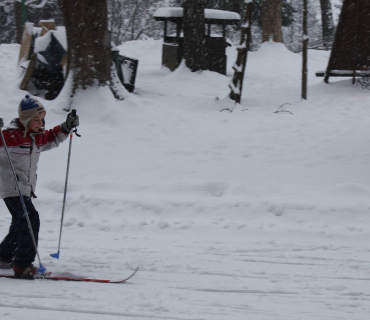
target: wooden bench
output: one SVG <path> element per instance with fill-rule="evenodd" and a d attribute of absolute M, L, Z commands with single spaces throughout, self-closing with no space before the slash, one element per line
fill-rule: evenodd
<path fill-rule="evenodd" d="M 330 77 L 351 77 L 356 76 L 354 77 L 370 76 L 370 71 L 356 70 L 355 71 L 351 70 L 331 70 L 329 76 Z M 325 77 L 326 75 L 326 71 L 317 71 L 316 73 L 316 77 Z"/>

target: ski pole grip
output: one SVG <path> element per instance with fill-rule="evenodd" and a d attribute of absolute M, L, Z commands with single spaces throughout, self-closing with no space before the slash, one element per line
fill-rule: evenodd
<path fill-rule="evenodd" d="M 77 117 L 76 109 L 72 109 L 72 110 L 68 115 L 68 117 Z M 75 136 L 81 137 L 81 135 L 77 133 L 77 126 L 76 128 L 75 126 L 73 132 L 77 135 Z"/>
<path fill-rule="evenodd" d="M 72 110 L 68 115 L 68 117 L 73 117 L 71 116 L 76 117 L 76 109 L 72 109 Z"/>

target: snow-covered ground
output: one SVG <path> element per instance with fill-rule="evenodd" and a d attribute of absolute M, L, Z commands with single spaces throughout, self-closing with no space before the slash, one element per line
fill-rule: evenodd
<path fill-rule="evenodd" d="M 81 95 L 78 108 L 81 138 L 73 137 L 72 156 L 60 261 L 48 256 L 57 250 L 68 146 L 68 141 L 59 148 L 43 154 L 39 166 L 38 198 L 34 202 L 41 216 L 40 253 L 44 265 L 56 274 L 115 279 L 126 277 L 139 265 L 141 270 L 129 282 L 121 285 L 0 279 L 0 319 L 27 320 L 147 319 L 216 320 L 368 320 L 370 311 L 370 94 L 345 78 L 327 85 L 313 73 L 326 67 L 330 52 L 314 51 L 309 52 L 309 78 L 308 101 L 300 100 L 301 57 L 278 44 L 264 44 L 258 52 L 249 54 L 243 101 L 233 112 L 219 111 L 234 106 L 226 97 L 236 55 L 235 47 L 228 49 L 228 77 L 210 72 L 192 73 L 182 66 L 173 73 L 161 68 L 161 41 L 136 41 L 120 46 L 120 53 L 140 59 L 135 95 L 118 103 L 103 89 Z M 16 62 L 19 46 L 1 44 L 0 49 L 0 114 L 8 123 L 17 113 L 18 103 L 25 93 L 17 89 Z M 46 118 L 47 128 L 65 120 L 64 101 L 62 97 L 55 101 L 42 101 L 48 110 Z M 0 202 L 0 239 L 6 234 L 11 216 Z"/>

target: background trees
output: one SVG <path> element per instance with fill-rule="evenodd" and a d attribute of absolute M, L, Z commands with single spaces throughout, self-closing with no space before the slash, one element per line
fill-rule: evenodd
<path fill-rule="evenodd" d="M 21 0 L 0 0 L 0 27 L 1 31 L 0 36 L 0 43 L 11 43 L 16 42 L 20 43 L 21 41 L 23 31 L 22 26 L 22 5 Z M 37 23 L 41 20 L 54 19 L 58 25 L 62 25 L 61 13 L 58 6 L 57 0 L 27 0 L 25 3 L 25 12 L 28 22 Z"/>
<path fill-rule="evenodd" d="M 112 42 L 116 45 L 122 44 L 123 42 L 131 40 L 136 40 L 142 37 L 156 38 L 160 37 L 161 29 L 152 17 L 157 8 L 161 6 L 179 5 L 178 2 L 168 1 L 144 0 L 107 0 L 108 5 L 109 29 L 111 32 L 112 38 L 111 36 Z"/>
<path fill-rule="evenodd" d="M 299 51 L 301 47 L 302 21 L 302 0 L 254 0 L 253 26 L 252 33 L 252 50 L 256 50 L 262 42 L 271 38 L 281 41 L 292 51 Z M 167 6 L 181 6 L 186 2 L 183 0 L 107 0 L 108 16 L 108 27 L 111 33 L 111 40 L 116 46 L 126 41 L 149 38 L 158 39 L 162 38 L 162 24 L 154 21 L 152 16 L 157 8 Z M 339 11 L 337 7 L 341 5 L 340 1 L 320 0 L 308 0 L 308 32 L 310 40 L 310 47 L 330 48 L 335 30 L 333 21 L 337 18 Z M 19 12 L 16 14 L 15 6 L 19 6 L 21 0 L 0 0 L 0 43 L 8 43 L 17 42 L 16 24 L 16 16 L 19 20 Z M 57 0 L 26 0 L 29 4 L 26 8 L 29 22 L 37 23 L 41 19 L 55 19 L 57 25 L 64 25 Z M 206 7 L 237 12 L 244 18 L 244 0 L 204 0 Z M 228 27 L 228 38 L 234 43 L 238 43 L 240 36 L 240 25 Z M 216 33 L 221 31 L 215 25 L 212 31 Z M 44 4 L 39 9 L 34 6 Z M 336 13 L 332 12 L 332 7 L 336 8 Z M 282 8 L 276 11 L 273 6 Z M 18 38 L 20 32 L 18 27 Z M 264 26 L 261 21 L 265 21 Z M 265 5 L 266 9 L 262 10 Z"/>
<path fill-rule="evenodd" d="M 333 43 L 334 33 L 334 28 L 333 19 L 332 8 L 330 0 L 320 0 L 321 9 L 322 21 L 322 28 L 323 46 L 328 50 L 331 46 L 332 41 Z"/>

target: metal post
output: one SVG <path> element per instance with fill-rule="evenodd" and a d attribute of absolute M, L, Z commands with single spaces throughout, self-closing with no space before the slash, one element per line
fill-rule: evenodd
<path fill-rule="evenodd" d="M 27 21 L 28 20 L 27 17 L 25 2 L 25 0 L 22 0 L 22 8 L 21 13 L 22 23 L 23 27 L 24 25 Z"/>
<path fill-rule="evenodd" d="M 50 254 L 50 256 L 54 258 L 59 259 L 60 253 L 61 242 L 62 232 L 64 217 L 65 208 L 67 191 L 68 182 L 69 170 L 70 161 L 71 153 L 72 141 L 73 135 L 73 131 L 70 135 L 70 139 L 68 157 L 67 166 L 65 184 L 64 193 L 63 202 L 61 219 L 60 230 L 59 242 L 58 246 L 58 250 L 56 254 Z"/>

